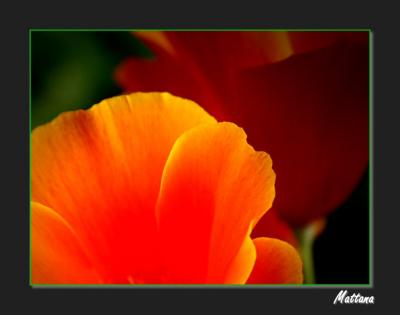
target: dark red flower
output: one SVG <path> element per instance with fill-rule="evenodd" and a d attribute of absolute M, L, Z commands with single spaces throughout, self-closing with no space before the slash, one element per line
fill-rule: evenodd
<path fill-rule="evenodd" d="M 249 142 L 257 149 L 269 152 L 274 161 L 277 175 L 275 208 L 277 221 L 281 217 L 294 226 L 301 226 L 326 215 L 340 205 L 349 196 L 368 166 L 369 80 L 369 32 L 180 32 L 143 32 L 137 33 L 149 46 L 156 55 L 153 59 L 130 58 L 124 61 L 116 71 L 117 82 L 127 91 L 165 91 L 194 100 L 220 120 L 233 121 L 244 127 L 249 137 Z"/>

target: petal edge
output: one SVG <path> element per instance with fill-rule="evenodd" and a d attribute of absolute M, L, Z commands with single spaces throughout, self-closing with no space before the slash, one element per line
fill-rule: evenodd
<path fill-rule="evenodd" d="M 303 282 L 302 263 L 301 259 L 297 251 L 289 244 L 283 241 L 276 239 L 263 237 L 255 239 L 254 242 L 257 252 L 257 257 L 255 265 L 251 274 L 247 282 L 249 284 L 300 284 Z"/>

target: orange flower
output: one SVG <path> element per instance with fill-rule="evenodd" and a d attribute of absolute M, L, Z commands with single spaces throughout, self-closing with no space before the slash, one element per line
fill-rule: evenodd
<path fill-rule="evenodd" d="M 136 34 L 146 42 L 156 55 L 156 59 L 129 58 L 116 70 L 116 79 L 126 91 L 168 91 L 176 95 L 189 98 L 204 105 L 206 110 L 219 119 L 232 121 L 244 127 L 255 149 L 269 152 L 274 159 L 274 168 L 278 175 L 276 186 L 277 197 L 274 203 L 276 221 L 283 218 L 293 226 L 301 226 L 326 215 L 342 203 L 354 189 L 368 165 L 368 77 L 369 61 L 368 32 L 140 32 Z M 287 233 L 289 228 L 282 225 L 284 229 L 271 233 L 286 235 L 288 239 L 294 239 Z M 266 224 L 275 229 L 277 225 Z"/>
<path fill-rule="evenodd" d="M 285 242 L 270 238 L 251 239 L 250 234 L 254 225 L 271 206 L 275 195 L 272 162 L 268 154 L 256 151 L 247 143 L 244 131 L 232 123 L 218 122 L 193 102 L 164 93 L 137 93 L 106 100 L 88 110 L 64 113 L 50 123 L 35 129 L 32 135 L 32 284 L 101 283 L 168 283 L 172 284 L 203 283 L 302 283 L 302 263 L 295 249 Z"/>

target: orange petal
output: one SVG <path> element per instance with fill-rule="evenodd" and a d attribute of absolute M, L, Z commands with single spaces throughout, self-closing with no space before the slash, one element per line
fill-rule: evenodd
<path fill-rule="evenodd" d="M 252 239 L 251 240 L 250 234 L 252 227 L 251 223 L 249 230 L 249 235 L 245 239 L 242 244 L 238 252 L 232 261 L 227 268 L 227 271 L 224 282 L 226 284 L 244 284 L 247 280 L 253 269 L 256 259 L 256 249 Z"/>
<path fill-rule="evenodd" d="M 157 215 L 163 252 L 165 281 L 175 283 L 222 283 L 226 279 L 227 269 L 239 251 L 248 233 L 250 223 L 257 220 L 270 208 L 274 195 L 274 187 L 275 175 L 271 167 L 271 160 L 265 152 L 256 152 L 246 143 L 246 136 L 242 129 L 231 123 L 213 123 L 199 126 L 183 134 L 175 143 L 164 169 L 157 209 Z"/>
<path fill-rule="evenodd" d="M 251 142 L 257 150 L 267 150 L 274 159 L 276 172 L 280 175 L 276 184 L 277 196 L 274 206 L 279 210 L 281 217 L 293 225 L 302 225 L 327 214 L 345 200 L 358 183 L 368 164 L 368 125 L 369 105 L 368 45 L 343 42 L 332 46 L 309 53 L 296 55 L 278 63 L 244 71 L 239 78 L 236 87 L 231 90 L 236 92 L 236 102 L 230 104 L 230 111 L 235 114 L 235 121 L 245 128 Z"/>
<path fill-rule="evenodd" d="M 62 114 L 52 122 L 34 130 L 32 134 L 32 199 L 54 209 L 71 224 L 96 259 L 97 267 L 106 282 L 125 283 L 132 277 L 137 282 L 156 282 L 159 276 L 157 272 L 159 263 L 156 237 L 155 206 L 160 184 L 160 180 L 164 165 L 173 144 L 183 132 L 201 123 L 216 121 L 201 108 L 191 101 L 178 98 L 166 93 L 139 93 L 108 99 L 86 111 L 79 111 Z"/>
<path fill-rule="evenodd" d="M 85 283 L 96 284 L 102 282 L 94 269 L 74 230 L 71 227 L 62 217 L 53 210 L 38 203 L 32 201 L 32 284 L 74 284 Z"/>
<path fill-rule="evenodd" d="M 302 262 L 298 253 L 291 245 L 283 241 L 271 238 L 258 238 L 254 240 L 257 253 L 257 257 L 255 265 L 251 274 L 247 282 L 249 284 L 301 284 L 303 281 Z"/>

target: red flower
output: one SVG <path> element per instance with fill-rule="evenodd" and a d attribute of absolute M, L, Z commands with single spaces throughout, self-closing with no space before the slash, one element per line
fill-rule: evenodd
<path fill-rule="evenodd" d="M 131 58 L 122 63 L 116 71 L 116 79 L 126 91 L 165 91 L 194 100 L 219 119 L 233 121 L 244 127 L 252 144 L 259 150 L 265 150 L 271 154 L 277 175 L 277 195 L 274 203 L 277 213 L 293 226 L 303 225 L 326 215 L 342 203 L 354 189 L 368 165 L 368 118 L 369 84 L 368 80 L 369 58 L 368 32 L 141 32 L 137 33 L 150 47 L 156 55 L 154 59 Z"/>

